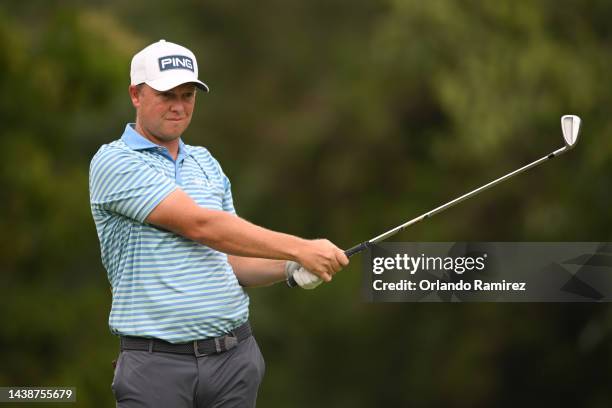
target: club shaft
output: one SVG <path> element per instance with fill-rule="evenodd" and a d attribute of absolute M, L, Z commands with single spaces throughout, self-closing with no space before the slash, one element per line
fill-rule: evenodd
<path fill-rule="evenodd" d="M 371 245 L 382 241 L 392 236 L 408 227 L 445 210 L 473 196 L 498 184 L 512 177 L 555 157 L 565 152 L 568 147 L 563 147 L 539 159 L 488 183 L 438 207 L 390 230 L 352 248 L 345 252 L 349 257 L 366 249 Z"/>
<path fill-rule="evenodd" d="M 496 185 L 512 177 L 551 159 L 558 156 L 569 149 L 565 146 L 535 161 L 492 181 L 436 208 L 373 238 L 371 240 L 363 242 L 345 251 L 346 256 L 350 257 L 367 249 L 372 245 L 382 241 L 392 236 L 408 227 L 445 210 L 471 197 Z M 297 282 L 292 277 L 287 280 L 288 286 L 293 287 L 297 286 Z"/>

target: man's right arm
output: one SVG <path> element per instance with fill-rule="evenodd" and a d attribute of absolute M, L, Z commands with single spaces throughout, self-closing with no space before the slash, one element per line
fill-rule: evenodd
<path fill-rule="evenodd" d="M 349 263 L 343 251 L 327 240 L 307 240 L 294 236 L 265 229 L 227 212 L 208 209 L 200 206 L 182 190 L 177 188 L 159 203 L 148 215 L 145 222 L 164 228 L 184 237 L 228 254 L 241 256 L 273 259 L 292 260 L 299 263 L 305 268 L 328 282 L 332 275 Z"/>

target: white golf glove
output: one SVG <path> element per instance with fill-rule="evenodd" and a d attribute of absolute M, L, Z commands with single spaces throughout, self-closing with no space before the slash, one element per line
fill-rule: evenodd
<path fill-rule="evenodd" d="M 287 261 L 285 265 L 285 273 L 288 280 L 291 276 L 301 288 L 309 290 L 314 289 L 324 281 L 316 275 L 303 268 L 299 263 L 292 261 Z"/>

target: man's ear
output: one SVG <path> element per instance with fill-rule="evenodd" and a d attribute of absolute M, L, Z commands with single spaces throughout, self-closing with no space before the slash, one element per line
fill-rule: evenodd
<path fill-rule="evenodd" d="M 137 85 L 130 85 L 128 90 L 132 103 L 135 108 L 139 108 L 140 104 L 141 91 Z"/>

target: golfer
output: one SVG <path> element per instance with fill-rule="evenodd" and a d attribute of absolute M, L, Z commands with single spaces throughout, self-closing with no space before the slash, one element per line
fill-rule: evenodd
<path fill-rule="evenodd" d="M 343 251 L 327 240 L 308 240 L 259 227 L 237 216 L 233 204 L 230 182 L 219 164 L 205 147 L 186 145 L 181 137 L 190 124 L 198 91 L 208 92 L 208 86 L 198 79 L 198 66 L 194 53 L 179 45 L 161 40 L 136 53 L 132 60 L 129 94 L 136 111 L 136 121 L 127 125 L 120 139 L 102 146 L 92 159 L 90 170 L 90 201 L 100 243 L 102 261 L 112 288 L 112 303 L 109 320 L 110 331 L 120 337 L 121 352 L 117 361 L 112 387 L 118 407 L 255 407 L 258 388 L 265 371 L 264 361 L 249 324 L 249 298 L 242 287 L 267 285 L 282 281 L 292 276 L 303 288 L 313 288 L 322 281 L 328 281 L 349 262 Z"/>

